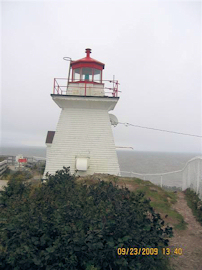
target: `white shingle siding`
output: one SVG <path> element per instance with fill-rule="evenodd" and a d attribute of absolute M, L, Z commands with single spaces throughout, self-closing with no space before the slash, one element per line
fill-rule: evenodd
<path fill-rule="evenodd" d="M 44 176 L 47 172 L 54 174 L 56 170 L 62 169 L 65 166 L 70 166 L 71 173 L 75 173 L 75 167 L 76 157 L 80 157 L 89 158 L 89 169 L 85 172 L 78 172 L 79 175 L 87 175 L 95 173 L 105 173 L 117 175 L 121 172 L 120 171 L 115 146 L 109 117 L 108 110 L 113 109 L 119 99 L 92 98 L 88 99 L 87 97 L 54 97 L 53 98 L 58 105 L 63 108 L 61 112 L 51 147 L 47 145 L 47 162 Z"/>

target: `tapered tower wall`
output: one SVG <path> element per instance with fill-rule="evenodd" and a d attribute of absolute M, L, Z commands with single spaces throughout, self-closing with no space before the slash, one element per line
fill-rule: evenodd
<path fill-rule="evenodd" d="M 116 175 L 120 175 L 120 171 L 114 142 L 112 130 L 108 111 L 113 110 L 119 98 L 99 97 L 89 97 L 85 96 L 81 97 L 52 95 L 53 99 L 62 110 L 60 116 L 52 143 L 51 147 L 48 148 L 48 158 L 44 175 L 45 176 L 46 172 L 53 174 L 58 170 L 63 168 L 63 166 L 70 167 L 71 173 L 74 173 L 76 169 L 76 162 L 77 158 L 83 158 L 88 159 L 88 169 L 85 171 L 78 171 L 76 175 L 89 175 L 95 173 L 104 173 Z"/>

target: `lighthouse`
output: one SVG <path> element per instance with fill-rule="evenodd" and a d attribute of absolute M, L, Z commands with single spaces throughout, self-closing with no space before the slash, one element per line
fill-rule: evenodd
<path fill-rule="evenodd" d="M 91 175 L 95 173 L 102 173 L 116 175 L 120 175 L 118 160 L 112 130 L 112 124 L 114 124 L 114 117 L 110 117 L 109 112 L 114 109 L 119 99 L 118 94 L 118 81 L 112 80 L 108 81 L 103 79 L 103 71 L 105 64 L 90 57 L 91 49 L 86 49 L 86 56 L 80 60 L 70 61 L 70 68 L 68 78 L 54 79 L 53 95 L 51 94 L 52 99 L 61 109 L 59 120 L 55 131 L 48 131 L 46 139 L 47 152 L 46 153 L 46 165 L 44 175 L 44 179 L 47 172 L 53 174 L 64 167 L 70 167 L 70 172 L 80 176 Z"/>

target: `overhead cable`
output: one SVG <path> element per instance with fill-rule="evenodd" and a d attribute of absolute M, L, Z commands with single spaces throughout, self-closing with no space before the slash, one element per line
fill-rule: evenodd
<path fill-rule="evenodd" d="M 171 131 L 165 130 L 154 128 L 141 126 L 128 123 L 123 123 L 119 122 L 119 124 L 122 124 L 126 126 L 127 128 L 127 126 L 131 126 L 141 128 L 153 130 L 164 132 L 176 134 L 189 136 L 202 138 L 202 136 L 200 135 L 189 134 L 180 132 Z"/>

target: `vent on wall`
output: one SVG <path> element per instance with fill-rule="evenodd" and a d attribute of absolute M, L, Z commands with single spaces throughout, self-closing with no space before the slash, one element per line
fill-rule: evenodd
<path fill-rule="evenodd" d="M 89 166 L 89 158 L 76 158 L 76 170 L 81 171 L 87 171 L 87 170 Z"/>

